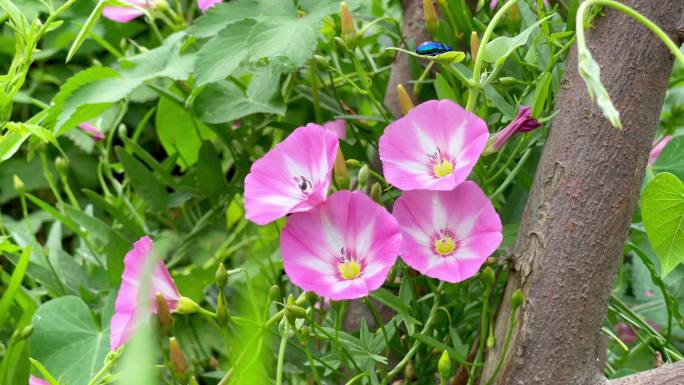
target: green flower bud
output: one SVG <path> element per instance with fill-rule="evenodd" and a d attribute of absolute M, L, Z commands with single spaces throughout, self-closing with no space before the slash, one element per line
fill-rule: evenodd
<path fill-rule="evenodd" d="M 292 304 L 288 304 L 285 308 L 285 312 L 288 317 L 288 319 L 292 318 L 294 319 L 305 318 L 307 313 L 306 309 L 303 308 L 299 306 Z"/>
<path fill-rule="evenodd" d="M 228 275 L 226 271 L 225 267 L 223 263 L 220 263 L 215 274 L 215 281 L 219 289 L 223 289 L 227 283 Z"/>
<path fill-rule="evenodd" d="M 346 2 L 342 2 L 340 5 L 340 11 L 341 27 L 342 37 L 347 46 L 351 47 L 355 47 L 357 35 L 352 14 L 351 13 Z"/>
<path fill-rule="evenodd" d="M 55 159 L 55 166 L 58 172 L 62 175 L 64 175 L 68 173 L 69 168 L 69 164 L 67 160 L 60 156 Z"/>
<path fill-rule="evenodd" d="M 226 304 L 225 296 L 221 293 L 218 298 L 218 301 L 216 309 L 216 314 L 219 325 L 224 326 L 228 324 L 230 320 L 230 316 Z"/>
<path fill-rule="evenodd" d="M 327 69 L 330 65 L 328 59 L 320 55 L 314 55 L 313 57 L 316 62 L 320 65 Z"/>
<path fill-rule="evenodd" d="M 295 296 L 293 294 L 289 294 L 287 298 L 287 305 L 295 305 L 296 301 Z"/>
<path fill-rule="evenodd" d="M 282 300 L 280 287 L 277 285 L 272 285 L 270 289 L 269 290 L 269 298 L 274 302 L 276 302 Z"/>
<path fill-rule="evenodd" d="M 367 165 L 363 165 L 360 169 L 358 173 L 357 178 L 359 185 L 361 186 L 366 184 L 369 178 L 370 172 L 369 168 Z"/>
<path fill-rule="evenodd" d="M 377 203 L 381 204 L 382 198 L 382 189 L 379 183 L 375 182 L 371 187 L 370 195 L 371 199 Z"/>
<path fill-rule="evenodd" d="M 444 380 L 445 380 L 450 376 L 451 368 L 450 358 L 448 352 L 445 350 L 442 354 L 438 362 L 438 370 L 440 377 Z"/>
<path fill-rule="evenodd" d="M 431 0 L 423 0 L 423 9 L 425 25 L 426 29 L 431 35 L 435 35 L 437 31 L 439 21 L 438 20 L 434 6 Z"/>
<path fill-rule="evenodd" d="M 492 287 L 494 285 L 495 281 L 496 280 L 494 271 L 489 267 L 487 265 L 483 271 L 483 279 L 485 283 L 488 287 Z"/>
<path fill-rule="evenodd" d="M 362 165 L 358 160 L 354 159 L 349 159 L 345 162 L 348 168 L 360 168 Z"/>
<path fill-rule="evenodd" d="M 333 40 L 338 50 L 342 51 L 340 52 L 345 52 L 349 51 L 349 49 L 347 45 L 343 39 L 339 37 L 334 37 Z"/>
<path fill-rule="evenodd" d="M 22 180 L 15 174 L 13 177 L 14 188 L 15 190 L 20 196 L 25 194 L 26 190 L 25 186 Z"/>
<path fill-rule="evenodd" d="M 517 289 L 513 294 L 511 300 L 511 304 L 512 308 L 514 311 L 520 307 L 524 302 L 524 295 L 521 290 L 522 289 Z"/>

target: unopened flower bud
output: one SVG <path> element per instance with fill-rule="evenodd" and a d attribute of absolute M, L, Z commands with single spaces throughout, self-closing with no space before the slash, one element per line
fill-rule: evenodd
<path fill-rule="evenodd" d="M 667 135 L 657 142 L 654 145 L 652 149 L 649 154 L 648 162 L 648 166 L 652 166 L 657 160 L 667 144 L 669 143 L 672 138 L 672 135 Z"/>
<path fill-rule="evenodd" d="M 189 385 L 199 385 L 199 384 L 195 377 L 193 376 L 190 381 Z"/>
<path fill-rule="evenodd" d="M 360 168 L 362 165 L 358 160 L 354 159 L 347 159 L 346 162 L 345 162 L 348 168 Z"/>
<path fill-rule="evenodd" d="M 335 173 L 335 180 L 338 186 L 341 190 L 348 189 L 350 184 L 350 180 L 345 160 L 342 151 L 338 147 L 337 155 L 335 159 L 333 168 Z"/>
<path fill-rule="evenodd" d="M 407 364 L 404 370 L 404 375 L 407 380 L 409 380 L 413 379 L 415 375 L 413 362 L 410 360 Z"/>
<path fill-rule="evenodd" d="M 450 376 L 451 368 L 450 358 L 448 352 L 445 350 L 442 354 L 438 362 L 438 371 L 441 378 L 445 380 Z"/>
<path fill-rule="evenodd" d="M 436 12 L 432 0 L 423 0 L 423 9 L 425 25 L 426 30 L 433 36 L 437 31 L 439 21 L 438 20 Z"/>
<path fill-rule="evenodd" d="M 274 302 L 282 300 L 280 288 L 278 285 L 272 285 L 270 289 L 269 290 L 269 298 Z"/>
<path fill-rule="evenodd" d="M 160 292 L 155 293 L 155 300 L 157 315 L 159 326 L 162 331 L 168 335 L 171 334 L 173 327 L 173 319 L 169 309 L 168 304 Z"/>
<path fill-rule="evenodd" d="M 402 84 L 398 84 L 397 87 L 397 91 L 399 99 L 399 101 L 402 111 L 405 115 L 412 109 L 414 108 L 414 105 L 411 99 L 406 90 L 403 86 Z"/>
<path fill-rule="evenodd" d="M 15 331 L 11 337 L 11 339 L 12 343 L 16 343 L 23 340 L 29 338 L 33 331 L 33 325 L 29 325 L 21 329 Z"/>
<path fill-rule="evenodd" d="M 495 153 L 501 150 L 508 141 L 517 133 L 524 133 L 532 131 L 540 127 L 538 120 L 532 117 L 532 109 L 528 106 L 521 106 L 517 116 L 509 125 L 489 138 L 488 143 L 482 155 L 487 155 Z"/>
<path fill-rule="evenodd" d="M 510 7 L 507 14 L 510 21 L 514 28 L 518 29 L 520 25 L 521 20 L 520 9 L 517 3 Z"/>
<path fill-rule="evenodd" d="M 495 343 L 495 339 L 492 325 L 490 324 L 488 336 L 486 340 L 486 346 L 488 349 L 492 349 L 494 347 Z"/>
<path fill-rule="evenodd" d="M 355 27 L 353 17 L 346 2 L 342 2 L 340 5 L 340 11 L 341 27 L 342 37 L 347 46 L 351 48 L 355 48 L 356 40 L 357 36 Z"/>
<path fill-rule="evenodd" d="M 177 312 L 180 314 L 190 314 L 197 313 L 200 309 L 199 305 L 189 298 L 184 296 L 181 296 L 178 302 Z"/>
<path fill-rule="evenodd" d="M 363 165 L 359 171 L 357 177 L 359 185 L 362 186 L 366 184 L 368 180 L 370 175 L 370 171 L 368 166 L 367 165 Z"/>
<path fill-rule="evenodd" d="M 69 165 L 68 161 L 64 158 L 60 156 L 58 156 L 55 160 L 55 166 L 58 172 L 62 175 L 63 175 L 67 174 L 69 169 Z"/>
<path fill-rule="evenodd" d="M 218 295 L 218 300 L 216 310 L 216 315 L 219 325 L 224 326 L 228 324 L 230 320 L 230 316 L 228 312 L 225 296 L 222 293 Z"/>
<path fill-rule="evenodd" d="M 294 305 L 296 302 L 295 296 L 294 295 L 290 293 L 287 298 L 287 300 L 286 304 L 289 305 Z"/>
<path fill-rule="evenodd" d="M 220 263 L 215 274 L 215 281 L 219 289 L 223 289 L 227 283 L 228 276 L 227 272 L 223 263 Z"/>
<path fill-rule="evenodd" d="M 486 285 L 489 287 L 493 286 L 496 280 L 494 271 L 489 267 L 488 266 L 484 268 L 483 273 L 483 279 Z"/>
<path fill-rule="evenodd" d="M 301 329 L 301 336 L 306 340 L 308 339 L 311 333 L 311 328 L 308 326 L 303 326 Z"/>
<path fill-rule="evenodd" d="M 377 203 L 381 203 L 382 199 L 382 189 L 379 183 L 375 182 L 371 187 L 370 194 L 371 199 Z"/>
<path fill-rule="evenodd" d="M 328 59 L 320 55 L 314 55 L 313 57 L 316 62 L 322 66 L 327 69 L 330 66 L 329 63 Z"/>
<path fill-rule="evenodd" d="M 474 63 L 475 62 L 479 51 L 480 45 L 480 40 L 476 31 L 472 31 L 470 41 L 471 55 L 471 59 Z"/>
<path fill-rule="evenodd" d="M 340 50 L 341 52 L 345 52 L 349 51 L 349 48 L 345 42 L 342 38 L 336 36 L 336 37 L 333 38 L 333 41 L 339 51 Z"/>
<path fill-rule="evenodd" d="M 16 175 L 17 174 L 13 175 L 13 182 L 15 191 L 16 191 L 20 196 L 25 194 L 26 190 L 25 185 L 21 179 Z"/>
<path fill-rule="evenodd" d="M 521 290 L 522 289 L 517 289 L 513 294 L 511 298 L 511 306 L 513 310 L 515 310 L 521 306 L 524 302 L 524 295 Z"/>
<path fill-rule="evenodd" d="M 305 309 L 297 305 L 291 304 L 293 305 L 287 305 L 285 308 L 285 312 L 288 317 L 288 318 L 292 318 L 296 319 L 301 318 L 305 318 L 307 313 Z"/>
<path fill-rule="evenodd" d="M 175 337 L 169 337 L 169 346 L 172 369 L 174 374 L 179 381 L 184 384 L 187 383 L 188 371 L 187 364 L 185 358 Z"/>

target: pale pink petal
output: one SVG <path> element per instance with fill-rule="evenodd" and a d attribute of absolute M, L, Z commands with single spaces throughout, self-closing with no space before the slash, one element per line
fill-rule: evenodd
<path fill-rule="evenodd" d="M 92 124 L 88 122 L 84 122 L 78 126 L 81 130 L 91 135 L 92 139 L 96 141 L 100 141 L 101 140 L 105 137 L 103 133 L 99 130 Z"/>
<path fill-rule="evenodd" d="M 354 299 L 366 296 L 381 286 L 396 260 L 401 238 L 395 219 L 381 206 L 362 193 L 343 190 L 331 195 L 327 200 L 308 212 L 294 214 L 289 217 L 285 227 L 281 234 L 281 250 L 285 271 L 292 283 L 304 289 L 333 300 Z M 344 278 L 340 272 L 340 265 L 353 262 L 361 266 L 358 276 L 351 278 Z"/>
<path fill-rule="evenodd" d="M 245 180 L 245 200 L 246 218 L 262 226 L 290 213 L 307 211 L 325 200 L 330 183 L 333 165 L 339 145 L 337 135 L 314 123 L 298 128 L 282 142 L 255 162 Z"/>
<path fill-rule="evenodd" d="M 435 191 L 423 190 L 405 191 L 395 204 L 393 213 L 399 224 L 402 234 L 401 258 L 411 267 L 428 276 L 453 283 L 462 281 L 474 275 L 489 256 L 497 249 L 503 238 L 501 221 L 493 206 L 482 190 L 473 181 L 466 181 L 451 191 Z M 452 244 L 453 248 L 439 253 L 435 245 L 441 241 Z"/>
<path fill-rule="evenodd" d="M 37 377 L 32 375 L 31 374 L 28 384 L 31 385 L 50 385 L 48 381 Z"/>
<path fill-rule="evenodd" d="M 143 279 L 150 279 L 149 307 L 152 312 L 156 312 L 156 304 L 154 300 L 156 293 L 160 293 L 166 301 L 171 312 L 175 311 L 178 305 L 180 294 L 163 261 L 159 260 L 154 267 L 151 277 L 144 277 L 145 264 L 148 258 L 154 258 L 153 242 L 149 237 L 145 236 L 134 243 L 133 249 L 129 251 L 124 260 L 124 270 L 122 276 L 122 282 L 115 303 L 115 313 L 111 322 L 110 346 L 112 350 L 116 350 L 127 341 L 135 329 L 137 312 L 140 305 L 139 288 Z"/>
<path fill-rule="evenodd" d="M 655 163 L 661 154 L 667 144 L 671 141 L 672 137 L 671 134 L 664 137 L 656 144 L 654 146 L 650 152 L 647 165 L 651 166 Z"/>
<path fill-rule="evenodd" d="M 198 0 L 197 3 L 202 12 L 206 12 L 207 10 L 208 9 L 219 3 L 223 2 L 223 0 Z"/>
<path fill-rule="evenodd" d="M 489 5 L 490 8 L 492 9 L 496 8 L 497 4 L 498 4 L 498 0 L 491 0 L 490 4 Z"/>
<path fill-rule="evenodd" d="M 431 190 L 450 190 L 465 180 L 472 170 L 487 143 L 488 137 L 487 126 L 483 120 L 449 100 L 431 100 L 416 106 L 405 116 L 391 123 L 386 129 L 378 144 L 385 177 L 389 183 L 402 190 L 426 189 Z M 448 166 L 445 171 L 438 171 L 438 165 Z"/>
<path fill-rule="evenodd" d="M 102 15 L 106 18 L 119 23 L 126 23 L 144 14 L 143 12 L 135 8 L 129 7 L 105 7 L 102 12 Z"/>
<path fill-rule="evenodd" d="M 346 125 L 345 121 L 341 119 L 338 119 L 333 121 L 329 121 L 323 124 L 323 127 L 331 131 L 336 133 L 339 139 L 344 140 L 346 139 Z"/>

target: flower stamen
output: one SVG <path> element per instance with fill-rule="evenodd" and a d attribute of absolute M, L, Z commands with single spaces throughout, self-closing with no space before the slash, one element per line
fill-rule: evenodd
<path fill-rule="evenodd" d="M 357 262 L 353 260 L 350 260 L 339 264 L 338 270 L 343 279 L 349 280 L 354 279 L 359 277 L 361 273 L 361 265 Z"/>
<path fill-rule="evenodd" d="M 446 160 L 442 160 L 434 166 L 433 169 L 434 174 L 438 177 L 442 178 L 452 174 L 453 172 L 453 165 L 450 161 Z"/>

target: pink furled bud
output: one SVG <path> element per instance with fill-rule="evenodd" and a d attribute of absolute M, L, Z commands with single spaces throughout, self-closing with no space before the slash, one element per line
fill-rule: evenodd
<path fill-rule="evenodd" d="M 91 136 L 93 140 L 98 141 L 99 141 L 105 138 L 104 134 L 100 131 L 92 124 L 88 122 L 84 122 L 78 126 L 81 130 L 85 132 Z"/>
<path fill-rule="evenodd" d="M 31 374 L 28 384 L 31 385 L 49 385 L 49 382 L 45 380 L 32 375 Z"/>
<path fill-rule="evenodd" d="M 521 106 L 518 115 L 510 124 L 490 138 L 483 155 L 486 155 L 500 151 L 507 142 L 518 132 L 523 133 L 532 131 L 540 127 L 539 121 L 531 116 L 532 111 L 529 106 Z"/>
<path fill-rule="evenodd" d="M 670 141 L 672 138 L 671 134 L 663 137 L 660 141 L 656 142 L 653 147 L 649 154 L 648 162 L 648 166 L 652 166 L 657 160 L 661 154 L 665 147 Z"/>
<path fill-rule="evenodd" d="M 223 2 L 223 0 L 198 0 L 197 3 L 202 12 L 205 12 L 210 8 L 219 3 Z"/>

